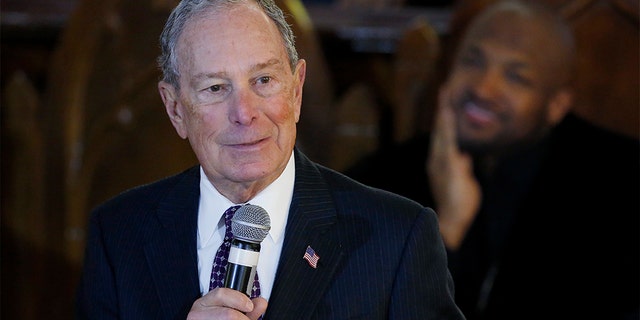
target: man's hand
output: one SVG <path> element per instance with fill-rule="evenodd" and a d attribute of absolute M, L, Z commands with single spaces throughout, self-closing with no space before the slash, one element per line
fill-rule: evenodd
<path fill-rule="evenodd" d="M 212 319 L 227 320 L 257 320 L 261 315 L 265 313 L 267 306 L 267 301 L 261 297 L 255 298 L 251 300 L 243 293 L 239 291 L 227 288 L 216 288 L 195 301 L 187 317 L 187 320 L 208 320 Z"/>
<path fill-rule="evenodd" d="M 457 142 L 455 116 L 450 101 L 450 96 L 446 86 L 439 91 L 439 105 L 435 119 L 434 128 L 431 138 L 431 145 L 426 167 L 439 219 L 440 230 L 447 248 L 454 251 L 459 248 L 469 227 L 473 221 L 481 204 L 481 189 L 473 173 L 473 164 L 470 155 L 460 151 Z"/>

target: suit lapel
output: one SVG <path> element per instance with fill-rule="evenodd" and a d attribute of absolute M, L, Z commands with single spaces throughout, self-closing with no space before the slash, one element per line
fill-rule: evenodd
<path fill-rule="evenodd" d="M 197 261 L 197 217 L 199 197 L 199 168 L 195 167 L 184 173 L 182 179 L 159 205 L 157 211 L 157 215 L 160 225 L 152 241 L 145 245 L 145 252 L 157 293 L 165 315 L 172 315 L 188 311 L 195 299 L 200 296 Z"/>
<path fill-rule="evenodd" d="M 334 203 L 328 189 L 317 168 L 304 156 L 296 150 L 296 177 L 293 197 L 286 229 L 286 235 L 278 268 L 265 319 L 273 318 L 282 319 L 306 319 L 314 310 L 330 283 L 343 258 L 343 246 L 338 237 L 328 236 L 335 227 L 337 219 Z M 320 258 L 315 269 L 303 258 L 307 246 L 311 246 Z"/>
<path fill-rule="evenodd" d="M 337 219 L 335 205 L 328 188 L 316 166 L 296 149 L 296 178 L 293 197 L 286 229 L 286 235 L 278 268 L 265 319 L 273 318 L 282 319 L 308 319 L 329 286 L 344 257 L 343 243 L 331 233 L 335 230 Z M 157 294 L 163 307 L 163 313 L 169 315 L 188 311 L 194 300 L 200 296 L 199 283 L 197 271 L 197 218 L 199 195 L 199 168 L 195 167 L 184 174 L 181 180 L 158 207 L 157 215 L 160 225 L 151 241 L 145 245 L 145 253 L 151 271 Z M 311 267 L 303 257 L 307 246 L 311 246 L 320 257 L 316 268 Z"/>

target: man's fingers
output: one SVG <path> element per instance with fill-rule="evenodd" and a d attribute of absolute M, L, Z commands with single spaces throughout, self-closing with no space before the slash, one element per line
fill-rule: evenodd
<path fill-rule="evenodd" d="M 252 299 L 253 305 L 253 311 L 249 312 L 246 314 L 250 319 L 255 320 L 265 313 L 267 306 L 267 300 L 261 297 L 256 298 Z"/>
<path fill-rule="evenodd" d="M 228 288 L 216 288 L 206 294 L 195 302 L 204 308 L 213 307 L 225 307 L 235 309 L 244 312 L 252 311 L 253 307 L 251 300 L 242 292 Z"/>

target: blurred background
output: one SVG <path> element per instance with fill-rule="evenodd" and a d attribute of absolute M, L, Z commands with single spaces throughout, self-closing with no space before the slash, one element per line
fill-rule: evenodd
<path fill-rule="evenodd" d="M 1 319 L 72 319 L 73 292 L 81 269 L 87 217 L 92 207 L 124 190 L 179 172 L 197 163 L 186 141 L 180 140 L 168 120 L 156 88 L 159 74 L 154 61 L 159 52 L 157 40 L 165 20 L 177 0 L 3 0 L 0 4 L 1 21 L 0 117 L 1 135 Z M 296 34 L 300 56 L 308 61 L 302 116 L 298 129 L 298 146 L 316 161 L 341 172 L 363 155 L 393 141 L 401 141 L 430 128 L 435 94 L 447 70 L 451 53 L 470 18 L 493 0 L 459 0 L 443 1 L 409 0 L 276 0 L 287 13 Z M 639 2 L 635 0 L 544 0 L 561 12 L 572 24 L 578 41 L 577 98 L 575 107 L 579 115 L 601 126 L 639 139 L 640 108 L 639 25 Z"/>

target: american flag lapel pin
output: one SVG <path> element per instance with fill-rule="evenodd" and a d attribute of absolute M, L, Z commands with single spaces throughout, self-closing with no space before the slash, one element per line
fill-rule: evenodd
<path fill-rule="evenodd" d="M 313 249 L 309 246 L 308 245 L 304 254 L 303 259 L 307 261 L 310 266 L 315 269 L 317 266 L 318 261 L 320 258 Z"/>

